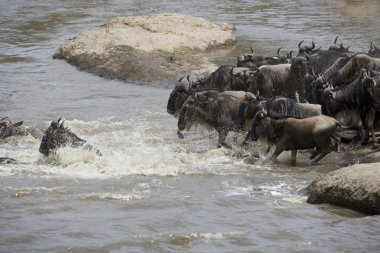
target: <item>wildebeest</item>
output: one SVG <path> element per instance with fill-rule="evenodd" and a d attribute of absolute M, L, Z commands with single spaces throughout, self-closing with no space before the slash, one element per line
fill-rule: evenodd
<path fill-rule="evenodd" d="M 341 58 L 337 60 L 337 62 L 316 79 L 315 82 L 318 85 L 322 84 L 326 84 L 330 85 L 334 87 L 341 86 L 345 85 L 351 82 L 357 77 L 361 74 L 362 69 L 380 70 L 380 58 L 375 58 L 365 54 L 356 54 L 351 57 Z"/>
<path fill-rule="evenodd" d="M 52 121 L 50 125 L 46 130 L 44 134 L 39 148 L 39 152 L 46 156 L 47 156 L 53 151 L 61 147 L 67 146 L 76 148 L 82 146 L 88 150 L 95 150 L 96 154 L 102 156 L 99 150 L 95 149 L 83 139 L 82 139 L 75 134 L 68 128 L 64 126 L 64 121 L 61 117 L 56 121 Z"/>
<path fill-rule="evenodd" d="M 13 136 L 27 136 L 28 134 L 32 135 L 35 138 L 41 138 L 41 131 L 37 129 L 30 127 L 23 127 L 23 121 L 21 121 L 14 123 L 7 117 L 5 117 L 0 120 L 0 139 L 4 139 Z"/>
<path fill-rule="evenodd" d="M 288 93 L 293 93 L 289 96 L 293 95 L 294 91 L 288 88 L 288 80 L 290 72 L 291 64 L 280 64 L 276 65 L 264 65 L 258 68 L 257 71 L 252 74 L 252 81 L 248 91 L 255 94 L 259 93 L 262 97 L 272 97 L 281 95 L 285 95 Z"/>
<path fill-rule="evenodd" d="M 326 89 L 323 94 L 322 101 L 322 113 L 334 117 L 340 112 L 346 110 L 356 110 L 360 115 L 363 127 L 366 131 L 365 135 L 362 139 L 363 143 L 368 137 L 371 131 L 373 144 L 375 145 L 376 141 L 374 133 L 374 119 L 376 110 L 380 109 L 379 105 L 380 101 L 380 94 L 379 89 L 376 85 L 378 77 L 370 77 L 367 71 L 362 71 L 361 75 L 357 77 L 354 81 L 347 85 L 334 90 Z"/>
<path fill-rule="evenodd" d="M 255 68 L 259 67 L 263 65 L 273 65 L 287 63 L 288 59 L 292 57 L 292 52 L 288 53 L 287 56 L 281 56 L 280 53 L 281 48 L 280 47 L 277 51 L 277 56 L 267 56 L 257 55 L 254 53 L 252 47 L 251 49 L 251 53 L 247 54 L 239 55 L 237 58 L 237 67 L 242 67 Z"/>
<path fill-rule="evenodd" d="M 167 111 L 168 113 L 177 117 L 179 114 L 183 104 L 189 96 L 195 92 L 211 88 L 225 91 L 226 90 L 238 90 L 247 91 L 250 84 L 251 72 L 249 68 L 238 68 L 229 65 L 225 65 L 220 67 L 215 71 L 209 75 L 194 82 L 189 78 L 189 76 L 181 78 L 171 93 L 168 100 L 167 107 Z"/>
<path fill-rule="evenodd" d="M 296 164 L 296 158 L 297 150 L 312 149 L 316 148 L 310 158 L 313 159 L 312 164 L 316 163 L 330 152 L 333 145 L 332 138 L 339 124 L 334 118 L 324 115 L 320 115 L 302 119 L 291 118 L 279 119 L 273 119 L 267 115 L 264 111 L 259 111 L 255 116 L 251 132 L 251 138 L 255 141 L 262 137 L 276 146 L 274 153 L 272 155 L 272 159 L 277 158 L 284 150 L 292 150 L 291 163 Z"/>
<path fill-rule="evenodd" d="M 305 118 L 315 116 L 321 114 L 321 106 L 316 104 L 302 103 L 297 103 L 293 100 L 286 97 L 276 97 L 268 99 L 261 99 L 251 93 L 247 92 L 239 107 L 239 122 L 241 126 L 251 126 L 254 118 L 257 112 L 261 111 L 265 111 L 267 115 L 273 118 L 277 119 L 290 117 L 299 118 Z M 245 141 L 247 141 L 249 136 L 249 132 L 248 134 Z M 270 149 L 270 146 L 267 147 Z"/>
<path fill-rule="evenodd" d="M 193 125 L 202 125 L 208 128 L 213 128 L 219 133 L 218 147 L 224 146 L 226 147 L 230 147 L 225 141 L 226 138 L 229 131 L 241 131 L 238 120 L 238 115 L 239 105 L 247 92 L 241 91 L 224 91 L 208 90 L 206 91 L 196 92 L 186 100 L 184 104 L 178 120 L 178 137 L 183 138 L 181 131 L 185 129 L 189 130 Z"/>
<path fill-rule="evenodd" d="M 340 44 L 337 44 L 338 35 L 337 37 L 336 35 L 336 37 L 333 44 L 329 47 L 329 50 L 333 50 L 338 51 L 344 53 L 348 53 L 349 51 L 349 46 L 344 48 L 342 40 Z"/>

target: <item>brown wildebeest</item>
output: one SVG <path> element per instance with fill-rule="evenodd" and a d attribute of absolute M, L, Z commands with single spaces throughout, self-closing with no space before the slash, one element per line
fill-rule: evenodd
<path fill-rule="evenodd" d="M 256 141 L 260 138 L 266 140 L 267 142 L 276 146 L 276 147 L 271 159 L 277 158 L 284 150 L 292 150 L 291 163 L 296 164 L 296 158 L 297 150 L 312 149 L 316 148 L 310 158 L 313 159 L 312 164 L 316 163 L 330 152 L 331 150 L 333 136 L 339 124 L 334 118 L 328 116 L 322 115 L 301 119 L 292 118 L 280 119 L 273 119 L 266 114 L 265 111 L 259 111 L 256 115 L 252 126 L 251 135 L 252 140 Z"/>

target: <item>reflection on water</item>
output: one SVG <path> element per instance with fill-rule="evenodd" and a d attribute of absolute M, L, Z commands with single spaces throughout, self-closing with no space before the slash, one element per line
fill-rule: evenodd
<path fill-rule="evenodd" d="M 210 56 L 217 64 L 236 64 L 236 55 L 250 51 L 249 47 L 262 54 L 275 54 L 280 46 L 285 50 L 296 50 L 300 40 L 327 48 L 337 35 L 353 51 L 368 51 L 370 41 L 378 42 L 380 1 L 140 1 L 126 0 L 62 1 L 17 0 L 13 1 L 0 1 L 0 117 L 9 116 L 13 121 L 23 120 L 25 125 L 46 129 L 50 122 L 63 116 L 67 119 L 66 124 L 74 132 L 101 150 L 103 158 L 85 150 L 65 148 L 58 151 L 56 157 L 44 158 L 38 151 L 40 141 L 30 136 L 10 139 L 0 143 L 0 155 L 16 158 L 20 164 L 0 166 L 0 252 L 247 252 L 376 252 L 379 247 L 380 221 L 378 217 L 363 217 L 358 213 L 326 205 L 312 206 L 305 203 L 305 187 L 317 176 L 337 168 L 354 157 L 331 152 L 318 166 L 309 166 L 307 154 L 301 155 L 296 167 L 286 165 L 290 154 L 285 152 L 280 158 L 281 164 L 266 163 L 262 158 L 256 159 L 239 147 L 232 135 L 227 141 L 236 145 L 233 150 L 217 149 L 217 133 L 198 129 L 185 134 L 185 140 L 179 140 L 176 135 L 177 120 L 166 113 L 166 104 L 173 82 L 144 85 L 100 78 L 81 71 L 61 60 L 53 60 L 52 55 L 63 41 L 83 31 L 93 30 L 111 18 L 127 15 L 142 15 L 161 12 L 176 12 L 229 22 L 235 25 L 238 42 L 234 48 L 211 52 Z M 251 150 L 256 152 L 257 146 L 252 145 Z"/>

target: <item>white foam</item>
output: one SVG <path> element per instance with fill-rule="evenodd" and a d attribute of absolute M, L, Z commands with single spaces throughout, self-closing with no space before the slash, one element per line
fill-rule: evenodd
<path fill-rule="evenodd" d="M 192 132 L 183 140 L 178 139 L 174 132 L 170 137 L 163 136 L 162 131 L 156 131 L 163 126 L 143 121 L 135 122 L 134 120 L 112 117 L 88 122 L 80 120 L 66 120 L 64 124 L 80 137 L 87 140 L 89 144 L 99 149 L 103 156 L 98 156 L 95 152 L 77 148 L 64 147 L 57 150 L 55 155 L 44 157 L 38 152 L 40 141 L 30 137 L 21 137 L 13 143 L 0 144 L 0 152 L 6 156 L 14 158 L 21 163 L 14 165 L 5 165 L 0 167 L 0 175 L 9 175 L 17 173 L 28 173 L 49 176 L 62 176 L 86 178 L 111 177 L 134 175 L 170 175 L 206 173 L 225 174 L 233 174 L 242 166 L 234 166 L 237 164 L 244 165 L 234 159 L 234 150 L 216 147 L 217 139 L 217 134 L 202 131 Z"/>

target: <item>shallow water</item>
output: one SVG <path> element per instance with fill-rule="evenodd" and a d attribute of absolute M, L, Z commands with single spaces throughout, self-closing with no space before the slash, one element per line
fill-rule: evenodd
<path fill-rule="evenodd" d="M 178 140 L 176 133 L 176 120 L 166 113 L 166 104 L 173 82 L 146 85 L 105 79 L 80 71 L 63 61 L 51 59 L 54 52 L 63 41 L 83 31 L 92 30 L 113 17 L 164 12 L 178 12 L 235 24 L 238 43 L 232 50 L 213 51 L 210 56 L 217 64 L 235 64 L 237 54 L 248 52 L 251 45 L 256 51 L 268 54 L 275 53 L 279 47 L 296 50 L 298 42 L 303 39 L 310 44 L 312 40 L 319 46 L 328 47 L 337 35 L 355 51 L 368 51 L 370 40 L 379 43 L 380 21 L 377 15 L 380 5 L 377 1 L 132 1 L 48 1 L 0 1 L 0 108 L 2 116 L 9 116 L 13 121 L 24 120 L 24 124 L 45 129 L 51 121 L 64 115 L 66 126 L 102 151 L 102 157 L 81 149 L 61 148 L 55 157 L 45 158 L 38 152 L 39 141 L 32 137 L 12 138 L 0 144 L 0 156 L 10 156 L 21 162 L 16 165 L 0 165 L 0 252 L 340 252 L 377 252 L 380 245 L 380 220 L 378 216 L 365 217 L 358 213 L 326 205 L 316 206 L 306 204 L 305 187 L 315 178 L 345 163 L 342 154 L 331 153 L 316 166 L 308 166 L 307 154 L 301 154 L 297 167 L 286 166 L 290 154 L 285 154 L 280 158 L 281 164 L 266 163 L 262 157 L 257 162 L 245 151 L 236 146 L 231 150 L 216 148 L 217 134 L 197 129 L 184 134 L 186 139 Z M 242 135 L 235 141 L 232 134 L 228 141 L 239 145 Z M 261 146 L 251 146 L 252 152 Z"/>

